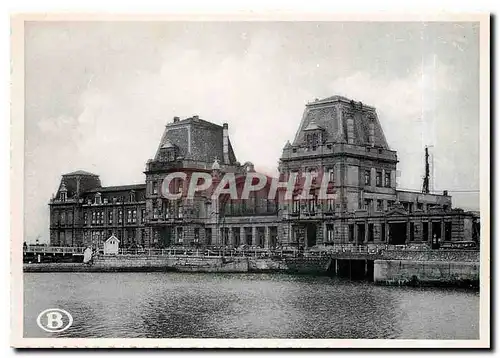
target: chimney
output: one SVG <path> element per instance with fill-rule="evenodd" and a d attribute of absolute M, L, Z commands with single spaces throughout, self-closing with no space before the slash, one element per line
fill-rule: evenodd
<path fill-rule="evenodd" d="M 223 123 L 223 163 L 226 164 L 230 164 L 229 161 L 229 140 L 228 129 L 228 125 L 227 123 Z"/>
<path fill-rule="evenodd" d="M 180 118 L 178 116 L 174 116 L 173 118 L 173 122 L 175 123 L 179 122 Z"/>
<path fill-rule="evenodd" d="M 199 116 L 197 115 L 193 115 L 192 119 L 193 117 L 193 120 L 198 121 L 199 120 Z"/>
<path fill-rule="evenodd" d="M 444 190 L 443 193 L 444 196 L 448 196 L 448 190 Z"/>

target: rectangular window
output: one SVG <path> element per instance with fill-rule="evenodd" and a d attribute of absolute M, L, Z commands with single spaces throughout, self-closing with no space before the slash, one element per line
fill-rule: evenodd
<path fill-rule="evenodd" d="M 382 185 L 382 173 L 381 171 L 377 171 L 376 174 L 376 186 L 381 187 Z"/>
<path fill-rule="evenodd" d="M 423 222 L 422 225 L 423 226 L 422 231 L 422 241 L 426 241 L 428 240 L 429 230 L 429 223 L 427 222 Z"/>
<path fill-rule="evenodd" d="M 445 236 L 444 240 L 447 241 L 451 241 L 452 237 L 452 227 L 451 222 L 445 222 Z"/>
<path fill-rule="evenodd" d="M 410 224 L 410 236 L 409 240 L 412 241 L 414 241 L 415 237 L 414 233 L 415 227 L 414 223 L 412 221 Z"/>
<path fill-rule="evenodd" d="M 87 225 L 88 225 L 88 213 L 86 212 L 84 212 L 84 224 Z"/>
<path fill-rule="evenodd" d="M 222 244 L 226 246 L 229 244 L 229 228 L 221 228 L 220 231 L 221 236 L 222 240 Z"/>
<path fill-rule="evenodd" d="M 365 199 L 364 202 L 364 210 L 371 211 L 372 209 L 372 199 Z"/>
<path fill-rule="evenodd" d="M 326 227 L 327 234 L 326 236 L 327 242 L 333 242 L 334 240 L 334 225 L 332 224 L 327 224 Z"/>
<path fill-rule="evenodd" d="M 206 228 L 205 230 L 205 234 L 206 244 L 208 245 L 212 245 L 212 229 L 210 228 Z"/>
<path fill-rule="evenodd" d="M 373 223 L 369 223 L 368 226 L 368 241 L 371 242 L 374 240 L 374 225 Z"/>
<path fill-rule="evenodd" d="M 293 203 L 292 212 L 295 213 L 299 213 L 300 211 L 300 200 L 295 196 L 293 199 Z"/>
<path fill-rule="evenodd" d="M 158 182 L 156 181 L 152 181 L 152 194 L 156 195 L 157 193 L 158 195 Z"/>
<path fill-rule="evenodd" d="M 120 209 L 118 212 L 118 222 L 120 225 L 123 221 L 123 211 Z"/>
<path fill-rule="evenodd" d="M 181 227 L 177 227 L 176 232 L 176 237 L 177 243 L 182 244 L 183 244 L 183 228 Z"/>
<path fill-rule="evenodd" d="M 92 225 L 95 225 L 96 223 L 96 212 L 92 212 L 92 222 L 91 220 Z"/>
<path fill-rule="evenodd" d="M 354 241 L 354 224 L 349 224 L 349 240 L 350 242 Z"/>
<path fill-rule="evenodd" d="M 395 202 L 391 200 L 390 199 L 387 203 L 388 206 L 388 210 L 391 210 L 393 207 Z"/>
<path fill-rule="evenodd" d="M 194 228 L 194 240 L 195 244 L 198 244 L 199 242 L 199 236 L 200 232 L 199 228 Z"/>
<path fill-rule="evenodd" d="M 386 187 L 390 187 L 391 185 L 391 176 L 390 172 L 386 172 L 384 178 L 384 186 Z"/>
<path fill-rule="evenodd" d="M 370 170 L 365 170 L 364 175 L 364 184 L 366 185 L 370 185 L 371 175 Z"/>
<path fill-rule="evenodd" d="M 309 200 L 309 206 L 308 210 L 311 214 L 315 213 L 316 205 L 316 198 L 314 198 Z"/>
<path fill-rule="evenodd" d="M 113 224 L 113 211 L 111 210 L 109 211 L 108 212 L 108 224 L 111 225 Z"/>
<path fill-rule="evenodd" d="M 330 183 L 334 183 L 334 169 L 332 168 L 331 167 L 328 171 L 329 175 L 329 181 Z"/>
<path fill-rule="evenodd" d="M 327 210 L 331 212 L 333 212 L 335 209 L 335 200 L 333 199 L 328 199 L 327 202 Z"/>
<path fill-rule="evenodd" d="M 137 223 L 137 211 L 135 208 L 132 212 L 132 221 L 133 223 Z"/>
<path fill-rule="evenodd" d="M 141 209 L 141 223 L 144 223 L 145 221 L 146 211 L 145 209 Z"/>
<path fill-rule="evenodd" d="M 381 235 L 380 239 L 381 241 L 385 241 L 386 233 L 386 225 L 387 224 L 383 223 L 381 225 Z"/>
<path fill-rule="evenodd" d="M 383 201 L 381 200 L 377 200 L 377 211 L 383 211 Z"/>

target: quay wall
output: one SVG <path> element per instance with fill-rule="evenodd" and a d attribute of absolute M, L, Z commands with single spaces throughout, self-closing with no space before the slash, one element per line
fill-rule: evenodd
<path fill-rule="evenodd" d="M 424 261 L 433 261 L 456 262 L 480 262 L 479 250 L 414 250 L 388 251 L 383 251 L 381 259 L 388 260 Z"/>
<path fill-rule="evenodd" d="M 479 282 L 480 267 L 479 262 L 465 262 L 423 261 L 391 260 L 375 260 L 373 277 L 375 284 L 395 285 L 450 286 L 468 286 L 479 287 Z"/>
<path fill-rule="evenodd" d="M 288 258 L 232 257 L 188 256 L 135 255 L 125 255 L 113 256 L 97 256 L 91 265 L 80 263 L 55 263 L 25 264 L 23 268 L 25 272 L 131 272 L 156 271 L 199 272 L 224 272 L 228 273 L 247 272 L 278 272 L 326 274 L 330 259 L 326 258 Z"/>
<path fill-rule="evenodd" d="M 23 268 L 25 272 L 128 272 L 161 271 L 221 273 L 260 272 L 279 272 L 296 274 L 338 275 L 349 278 L 362 277 L 369 280 L 373 280 L 376 284 L 396 285 L 479 286 L 479 261 L 461 261 L 423 260 L 426 256 L 421 256 L 419 260 L 393 260 L 379 259 L 369 260 L 357 258 L 313 257 L 247 257 L 195 256 L 131 255 L 103 256 L 95 257 L 92 265 L 80 263 L 45 263 L 25 264 Z"/>

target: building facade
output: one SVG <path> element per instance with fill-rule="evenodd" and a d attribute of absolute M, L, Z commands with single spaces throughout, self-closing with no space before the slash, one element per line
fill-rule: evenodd
<path fill-rule="evenodd" d="M 165 176 L 172 172 L 184 172 L 188 178 L 195 172 L 208 173 L 216 185 L 228 172 L 235 177 L 238 192 L 242 191 L 247 173 L 255 171 L 252 162 L 240 164 L 236 159 L 228 133 L 228 124 L 218 125 L 195 116 L 182 120 L 176 116 L 166 127 L 154 157 L 146 162 L 144 184 L 109 187 L 103 187 L 97 175 L 83 171 L 64 174 L 56 194 L 50 201 L 50 245 L 55 246 L 102 246 L 106 239 L 115 234 L 123 248 L 147 247 L 162 248 L 175 246 L 190 247 L 222 247 L 302 248 L 325 247 L 335 244 L 392 244 L 397 245 L 410 244 L 429 246 L 436 240 L 443 244 L 478 241 L 478 216 L 451 207 L 451 198 L 446 191 L 439 195 L 396 190 L 397 153 L 389 148 L 375 108 L 337 95 L 307 104 L 295 138 L 284 147 L 279 166 L 280 178 L 285 180 L 292 175 L 301 178 L 304 173 L 327 173 L 329 192 L 332 198 L 327 200 L 319 199 L 320 185 L 312 182 L 309 199 L 301 199 L 298 192 L 287 200 L 283 191 L 270 198 L 271 180 L 245 200 L 230 199 L 224 195 L 214 200 L 208 191 L 198 193 L 192 198 L 187 198 L 187 180 L 175 179 L 169 185 L 170 192 L 179 193 L 179 198 L 171 200 L 162 195 Z"/>

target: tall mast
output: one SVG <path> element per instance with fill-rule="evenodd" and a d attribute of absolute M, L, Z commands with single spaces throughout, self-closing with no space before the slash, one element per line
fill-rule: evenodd
<path fill-rule="evenodd" d="M 429 178 L 430 174 L 429 167 L 429 157 L 428 148 L 426 145 L 425 150 L 425 175 L 423 179 L 422 193 L 429 193 Z"/>

